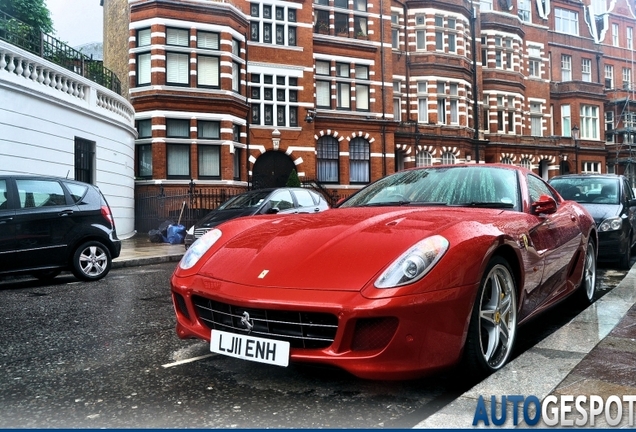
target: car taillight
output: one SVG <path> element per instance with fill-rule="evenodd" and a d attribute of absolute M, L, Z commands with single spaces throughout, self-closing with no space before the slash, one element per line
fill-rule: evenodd
<path fill-rule="evenodd" d="M 115 227 L 114 219 L 111 212 L 109 207 L 105 205 L 103 205 L 102 204 L 101 209 L 102 216 L 110 222 L 113 228 Z"/>

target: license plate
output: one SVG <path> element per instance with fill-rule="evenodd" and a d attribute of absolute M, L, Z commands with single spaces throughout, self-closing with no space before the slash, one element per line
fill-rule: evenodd
<path fill-rule="evenodd" d="M 289 363 L 290 342 L 281 341 L 245 335 L 237 334 L 216 330 L 212 330 L 211 334 L 210 351 L 216 353 L 246 360 L 287 367 Z"/>

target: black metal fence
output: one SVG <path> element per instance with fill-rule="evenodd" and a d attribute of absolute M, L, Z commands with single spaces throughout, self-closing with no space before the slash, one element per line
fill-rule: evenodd
<path fill-rule="evenodd" d="M 166 221 L 180 224 L 188 228 L 210 211 L 215 209 L 229 198 L 244 191 L 236 189 L 197 190 L 193 188 L 163 191 L 158 194 L 154 192 L 135 192 L 135 229 L 140 233 L 146 233 L 153 229 L 158 229 L 161 224 Z"/>
<path fill-rule="evenodd" d="M 70 47 L 57 39 L 34 28 L 1 11 L 0 12 L 0 39 L 10 43 L 74 72 L 121 95 L 121 83 L 117 76 L 110 70 L 104 67 L 102 61 L 96 60 Z"/>

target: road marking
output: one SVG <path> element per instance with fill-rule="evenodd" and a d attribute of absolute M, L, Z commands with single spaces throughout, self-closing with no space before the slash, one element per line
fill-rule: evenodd
<path fill-rule="evenodd" d="M 186 359 L 171 363 L 163 365 L 161 366 L 164 368 L 168 368 L 178 366 L 180 365 L 189 363 L 207 358 L 216 355 L 215 353 L 211 353 L 206 355 L 195 357 L 194 358 Z"/>

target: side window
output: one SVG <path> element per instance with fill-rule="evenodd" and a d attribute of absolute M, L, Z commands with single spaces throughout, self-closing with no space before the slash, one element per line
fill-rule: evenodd
<path fill-rule="evenodd" d="M 65 182 L 66 187 L 68 188 L 75 203 L 79 203 L 82 199 L 86 193 L 88 189 L 88 186 L 72 183 L 67 183 Z"/>
<path fill-rule="evenodd" d="M 275 193 L 270 200 L 272 208 L 277 208 L 281 211 L 291 209 L 294 207 L 292 198 L 291 193 L 287 190 L 283 190 Z"/>
<path fill-rule="evenodd" d="M 556 200 L 550 189 L 547 186 L 542 180 L 534 176 L 531 175 L 527 177 L 528 181 L 528 190 L 531 204 L 538 200 L 541 195 L 547 195 L 552 197 Z"/>
<path fill-rule="evenodd" d="M 628 182 L 624 180 L 623 181 L 623 187 L 625 191 L 625 196 L 626 200 L 630 200 L 634 198 L 634 195 L 632 190 Z"/>
<path fill-rule="evenodd" d="M 20 208 L 31 208 L 64 205 L 66 204 L 64 192 L 61 186 L 57 181 L 35 180 L 16 180 L 19 196 Z"/>
<path fill-rule="evenodd" d="M 294 191 L 297 200 L 300 207 L 311 207 L 315 205 L 314 200 L 311 195 L 309 191 L 303 190 Z"/>
<path fill-rule="evenodd" d="M 6 180 L 0 180 L 0 210 L 8 209 L 8 197 L 6 184 Z"/>

